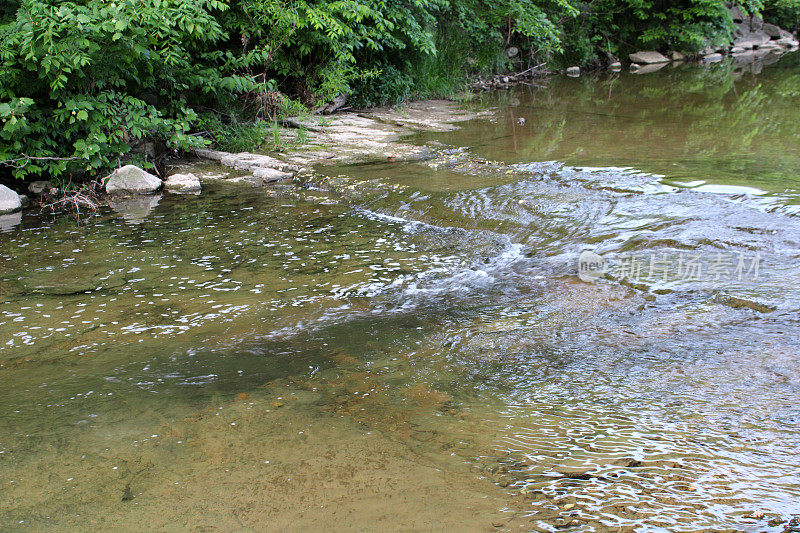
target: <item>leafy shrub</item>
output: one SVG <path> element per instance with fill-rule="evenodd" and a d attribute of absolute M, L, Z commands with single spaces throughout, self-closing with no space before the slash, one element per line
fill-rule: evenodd
<path fill-rule="evenodd" d="M 765 0 L 764 5 L 763 14 L 765 19 L 786 29 L 792 31 L 796 31 L 800 30 L 800 0 Z"/>
<path fill-rule="evenodd" d="M 88 172 L 115 165 L 118 158 L 128 152 L 130 142 L 147 137 L 160 139 L 173 148 L 186 148 L 199 145 L 202 141 L 187 134 L 196 115 L 189 104 L 210 93 L 219 93 L 251 84 L 239 76 L 224 76 L 222 71 L 210 67 L 203 55 L 226 35 L 213 13 L 226 9 L 225 4 L 216 0 L 140 0 L 64 2 L 47 2 L 40 0 L 21 0 L 14 17 L 6 16 L 0 31 L 0 119 L 4 123 L 0 135 L 0 160 L 12 160 L 14 176 Z"/>
<path fill-rule="evenodd" d="M 19 177 L 94 174 L 119 164 L 120 160 L 147 156 L 131 154 L 131 146 L 148 138 L 179 151 L 212 142 L 232 148 L 263 145 L 266 124 L 258 121 L 283 113 L 298 113 L 297 102 L 314 109 L 341 93 L 350 93 L 352 102 L 364 105 L 459 92 L 470 74 L 506 69 L 512 62 L 503 51 L 513 45 L 522 51 L 517 61 L 529 66 L 545 61 L 586 63 L 603 51 L 620 55 L 633 48 L 697 50 L 716 38 L 726 40 L 733 24 L 721 0 L 591 0 L 196 0 L 4 0 L 0 8 L 0 171 Z M 765 13 L 796 26 L 800 0 L 767 0 Z M 744 0 L 747 10 L 760 9 L 760 0 Z M 293 98 L 271 98 L 284 92 Z"/>

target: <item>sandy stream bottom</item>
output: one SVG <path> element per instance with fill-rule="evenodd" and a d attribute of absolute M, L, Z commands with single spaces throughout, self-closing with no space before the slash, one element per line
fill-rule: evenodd
<path fill-rule="evenodd" d="M 4 465 L 5 487 L 1 494 L 0 529 L 83 531 L 245 531 L 330 529 L 340 531 L 373 530 L 442 530 L 485 531 L 507 526 L 512 513 L 500 511 L 508 504 L 508 494 L 473 469 L 464 458 L 475 455 L 474 443 L 447 439 L 431 419 L 397 418 L 382 401 L 363 394 L 358 402 L 347 398 L 326 405 L 321 393 L 291 385 L 268 385 L 251 393 L 239 393 L 237 400 L 212 403 L 203 409 L 157 415 L 149 408 L 136 419 L 152 417 L 147 427 L 161 427 L 151 436 L 131 443 L 129 427 L 95 432 L 90 426 L 76 438 L 34 447 L 35 458 Z M 408 392 L 426 412 L 444 397 L 438 393 L 417 386 Z M 468 415 L 442 414 L 450 424 L 470 424 Z M 387 431 L 376 430 L 368 423 L 380 418 Z M 452 453 L 425 454 L 432 447 L 438 451 L 451 446 Z M 348 382 L 331 385 L 348 389 L 356 383 L 348 378 Z"/>

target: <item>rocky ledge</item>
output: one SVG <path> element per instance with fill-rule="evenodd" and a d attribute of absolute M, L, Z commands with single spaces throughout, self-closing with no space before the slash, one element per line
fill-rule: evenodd
<path fill-rule="evenodd" d="M 736 26 L 730 44 L 723 46 L 709 46 L 699 52 L 695 57 L 705 63 L 714 63 L 722 60 L 727 56 L 732 56 L 737 64 L 753 62 L 763 59 L 770 54 L 780 54 L 800 48 L 797 36 L 773 24 L 765 23 L 760 15 L 748 15 L 742 7 L 728 2 L 726 5 Z M 677 51 L 664 55 L 656 51 L 640 51 L 629 55 L 631 63 L 631 71 L 641 74 L 657 71 L 670 63 L 687 61 L 689 57 Z M 568 70 L 567 75 L 576 75 Z"/>
<path fill-rule="evenodd" d="M 313 116 L 285 118 L 280 133 L 281 137 L 290 141 L 298 140 L 296 148 L 277 155 L 269 155 L 246 153 L 231 153 L 209 150 L 196 150 L 195 154 L 201 158 L 215 161 L 225 166 L 247 174 L 226 181 L 244 181 L 254 185 L 288 180 L 297 174 L 317 164 L 345 164 L 377 159 L 400 160 L 421 158 L 427 152 L 425 148 L 402 142 L 402 138 L 420 131 L 450 131 L 458 128 L 457 123 L 492 114 L 487 111 L 475 112 L 467 111 L 454 102 L 439 100 L 427 100 L 397 106 L 373 108 L 367 110 L 343 112 L 323 117 Z"/>

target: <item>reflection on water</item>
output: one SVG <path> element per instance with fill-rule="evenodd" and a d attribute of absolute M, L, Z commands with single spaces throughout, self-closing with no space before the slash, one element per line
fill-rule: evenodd
<path fill-rule="evenodd" d="M 790 192 L 796 205 L 800 186 L 800 134 L 796 126 L 800 113 L 796 104 L 800 96 L 800 56 L 790 53 L 777 64 L 767 67 L 757 75 L 736 70 L 733 64 L 698 68 L 691 66 L 667 69 L 645 76 L 625 74 L 553 79 L 544 90 L 509 92 L 498 97 L 508 112 L 496 122 L 476 121 L 457 131 L 435 137 L 443 142 L 470 147 L 477 155 L 508 162 L 559 161 L 578 166 L 630 167 L 668 177 L 668 182 L 678 181 L 736 185 L 777 193 Z M 526 119 L 524 126 L 517 123 L 520 118 Z"/>
<path fill-rule="evenodd" d="M 493 95 L 499 119 L 470 122 L 459 132 L 419 137 L 439 151 L 430 162 L 368 164 L 337 169 L 294 197 L 272 198 L 260 191 L 210 184 L 198 198 L 164 196 L 144 209 L 107 211 L 84 225 L 26 215 L 0 239 L 0 382 L 7 394 L 0 396 L 0 529 L 299 530 L 327 526 L 336 530 L 727 531 L 782 532 L 800 511 L 800 347 L 798 301 L 800 282 L 800 218 L 796 217 L 798 72 L 791 58 L 755 76 L 732 73 L 723 65 L 709 70 L 664 70 L 648 76 L 553 81 L 548 90 Z M 630 254 L 759 254 L 759 277 L 620 276 L 618 266 Z M 577 255 L 590 248 L 613 265 L 600 281 L 586 284 L 577 277 Z"/>

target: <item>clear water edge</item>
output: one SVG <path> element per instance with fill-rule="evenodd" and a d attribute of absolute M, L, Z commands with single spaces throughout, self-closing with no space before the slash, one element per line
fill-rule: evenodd
<path fill-rule="evenodd" d="M 321 179 L 326 189 L 284 199 L 212 185 L 196 199 L 164 196 L 149 214 L 124 224 L 110 211 L 84 225 L 26 215 L 21 225 L 1 236 L 0 381 L 5 389 L 0 436 L 0 529 L 296 530 L 325 524 L 333 529 L 512 529 L 548 531 L 782 531 L 786 520 L 800 512 L 798 307 L 798 181 L 796 61 L 790 57 L 756 76 L 721 69 L 676 71 L 598 80 L 554 80 L 547 90 L 492 95 L 501 112 L 497 121 L 475 121 L 454 133 L 418 136 L 419 143 L 437 143 L 441 154 L 430 162 L 356 165 L 327 171 L 349 176 L 347 195 L 337 195 L 343 181 Z M 577 253 L 589 246 L 613 261 L 632 253 L 760 253 L 760 279 L 603 281 L 587 285 L 575 276 Z"/>

